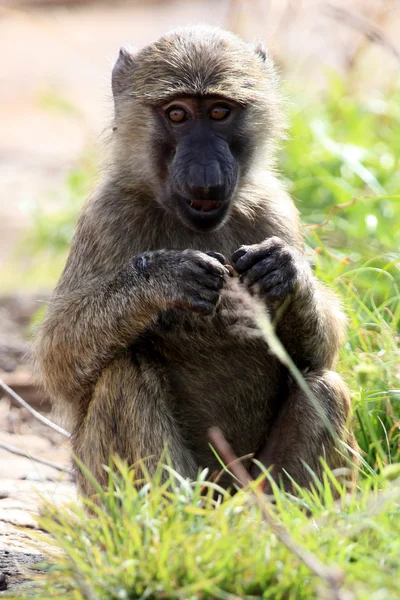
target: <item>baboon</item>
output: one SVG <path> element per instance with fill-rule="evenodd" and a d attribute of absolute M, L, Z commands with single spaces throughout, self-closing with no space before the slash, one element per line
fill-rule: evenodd
<path fill-rule="evenodd" d="M 70 413 L 73 451 L 103 485 L 108 477 L 103 467 L 114 453 L 132 464 L 145 457 L 154 457 L 146 464 L 151 473 L 166 444 L 172 466 L 184 477 L 195 478 L 199 468 L 219 469 L 219 463 L 210 449 L 207 434 L 210 427 L 218 425 L 238 456 L 254 454 L 277 476 L 292 476 L 301 486 L 310 483 L 309 468 L 321 475 L 321 455 L 333 469 L 348 464 L 336 440 L 357 447 L 348 425 L 350 403 L 347 389 L 333 368 L 343 333 L 343 320 L 337 298 L 316 280 L 305 257 L 298 212 L 275 174 L 274 153 L 285 127 L 275 66 L 262 46 L 250 47 L 233 34 L 206 25 L 177 29 L 136 53 L 121 49 L 111 77 L 115 111 L 109 165 L 105 177 L 81 213 L 67 262 L 37 337 L 35 352 L 39 373 L 48 393 Z M 259 297 L 271 318 L 276 320 L 276 333 L 307 382 L 333 428 L 329 428 L 314 405 L 269 348 L 264 338 L 241 332 L 241 294 L 230 294 L 227 263 L 239 273 L 239 288 Z M 78 472 L 81 492 L 91 493 L 89 482 Z"/>

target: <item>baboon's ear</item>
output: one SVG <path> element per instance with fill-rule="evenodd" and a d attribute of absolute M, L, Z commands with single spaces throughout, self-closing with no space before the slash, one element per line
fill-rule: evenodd
<path fill-rule="evenodd" d="M 263 42 L 259 42 L 255 48 L 254 53 L 264 62 L 265 62 L 267 58 L 267 52 Z"/>
<path fill-rule="evenodd" d="M 128 49 L 121 47 L 118 58 L 112 70 L 112 90 L 114 98 L 128 88 L 130 83 L 129 79 L 129 75 L 133 73 L 135 66 L 135 59 L 133 54 Z"/>

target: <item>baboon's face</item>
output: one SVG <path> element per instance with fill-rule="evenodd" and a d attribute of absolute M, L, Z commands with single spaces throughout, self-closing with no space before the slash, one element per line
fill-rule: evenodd
<path fill-rule="evenodd" d="M 197 231 L 210 231 L 220 227 L 227 218 L 239 177 L 239 160 L 242 147 L 240 129 L 245 109 L 237 103 L 217 97 L 204 97 L 198 98 L 180 97 L 156 109 L 157 132 L 153 147 L 162 184 L 159 200 L 170 210 L 174 211 L 185 225 Z"/>

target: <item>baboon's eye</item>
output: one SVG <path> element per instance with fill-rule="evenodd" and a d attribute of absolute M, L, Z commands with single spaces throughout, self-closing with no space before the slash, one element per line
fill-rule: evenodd
<path fill-rule="evenodd" d="M 217 104 L 219 105 L 215 105 L 210 109 L 209 114 L 210 118 L 214 120 L 222 120 L 226 118 L 230 115 L 231 111 L 231 110 L 228 106 L 221 104 Z"/>
<path fill-rule="evenodd" d="M 168 118 L 175 123 L 180 123 L 186 121 L 188 117 L 188 113 L 183 109 L 180 107 L 172 107 L 168 109 L 167 114 Z"/>

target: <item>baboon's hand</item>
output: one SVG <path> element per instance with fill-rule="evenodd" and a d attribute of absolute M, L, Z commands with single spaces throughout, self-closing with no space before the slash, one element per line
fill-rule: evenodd
<path fill-rule="evenodd" d="M 193 250 L 162 250 L 145 253 L 134 259 L 134 266 L 138 274 L 142 275 L 159 298 L 161 306 L 180 308 L 203 314 L 211 314 L 214 310 L 219 301 L 225 277 L 229 275 L 228 270 L 220 262 L 222 255 L 217 256 L 214 252 L 212 256 L 202 252 Z"/>
<path fill-rule="evenodd" d="M 288 245 L 278 237 L 274 236 L 258 244 L 247 246 L 241 246 L 232 256 L 232 264 L 240 275 L 240 280 L 251 292 L 259 294 L 273 300 L 284 300 L 287 296 L 295 294 L 312 286 L 312 271 L 305 257 L 296 249 Z"/>

